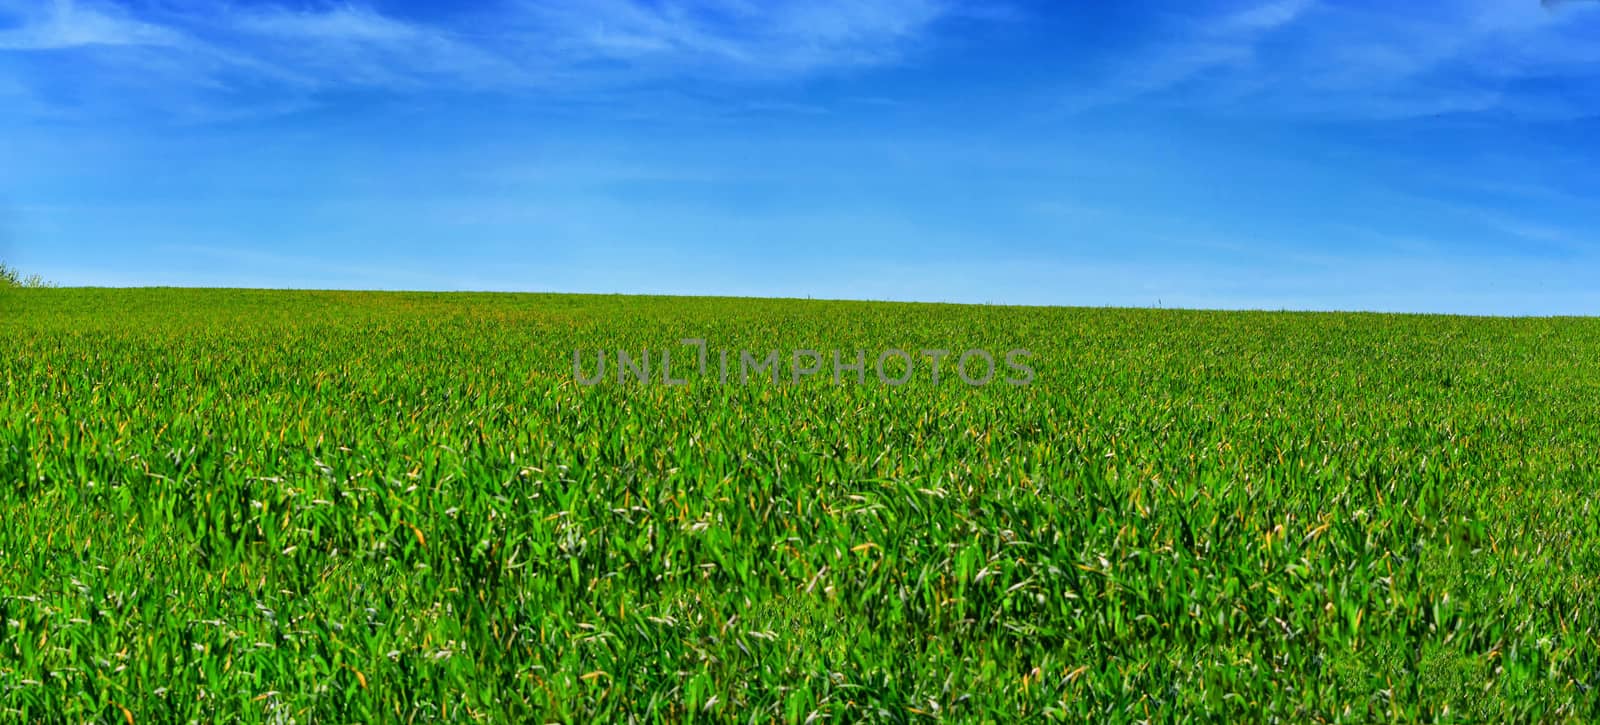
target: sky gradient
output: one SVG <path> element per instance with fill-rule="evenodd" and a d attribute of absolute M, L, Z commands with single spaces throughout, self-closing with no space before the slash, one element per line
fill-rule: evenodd
<path fill-rule="evenodd" d="M 962 3 L 955 0 L 490 0 L 474 3 L 163 0 L 0 0 L 0 260 L 64 284 L 662 293 L 1040 304 L 1600 315 L 1600 3 L 1523 0 L 1374 1 L 1294 0 Z"/>

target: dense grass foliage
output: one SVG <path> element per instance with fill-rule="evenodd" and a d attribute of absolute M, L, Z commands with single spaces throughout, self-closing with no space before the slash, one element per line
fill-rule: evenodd
<path fill-rule="evenodd" d="M 1026 308 L 636 297 L 163 290 L 8 290 L 0 304 L 0 720 L 137 722 L 582 721 L 599 718 L 831 721 L 1048 718 L 1075 720 L 1586 720 L 1600 718 L 1600 320 Z M 1031 349 L 1035 383 L 970 387 L 950 374 L 897 387 L 809 378 L 798 384 L 576 385 L 571 353 L 672 348 L 684 337 L 704 337 L 713 349 Z"/>

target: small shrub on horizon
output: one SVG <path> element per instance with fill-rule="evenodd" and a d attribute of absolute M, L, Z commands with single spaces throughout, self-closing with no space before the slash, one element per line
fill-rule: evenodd
<path fill-rule="evenodd" d="M 25 288 L 48 288 L 56 286 L 45 280 L 38 274 L 23 276 L 20 270 L 15 269 L 0 261 L 0 287 Z"/>

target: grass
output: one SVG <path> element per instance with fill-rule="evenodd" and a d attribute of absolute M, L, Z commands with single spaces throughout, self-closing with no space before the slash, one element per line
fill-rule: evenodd
<path fill-rule="evenodd" d="M 715 720 L 816 722 L 974 720 L 1582 721 L 1600 719 L 1600 475 L 1600 320 L 990 307 L 801 301 L 534 295 L 59 289 L 0 291 L 0 721 L 202 722 Z M 950 374 L 894 387 L 810 378 L 798 383 L 579 386 L 572 351 L 662 349 L 690 336 L 724 349 L 1029 348 L 1037 378 L 1030 386 L 967 386 Z"/>

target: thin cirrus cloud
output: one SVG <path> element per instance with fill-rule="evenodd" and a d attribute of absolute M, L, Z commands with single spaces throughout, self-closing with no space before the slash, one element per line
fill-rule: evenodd
<path fill-rule="evenodd" d="M 616 0 L 548 0 L 492 6 L 455 25 L 408 20 L 358 2 L 294 7 L 276 4 L 251 6 L 197 4 L 140 10 L 102 0 L 55 0 L 45 6 L 1 0 L 0 31 L 0 79 L 27 89 L 50 86 L 53 77 L 84 68 L 116 71 L 73 74 L 95 78 L 97 97 L 126 108 L 129 98 L 167 110 L 199 108 L 212 99 L 237 112 L 242 100 L 269 109 L 325 91 L 373 89 L 403 91 L 450 90 L 567 92 L 611 88 L 660 77 L 696 77 L 738 82 L 791 78 L 842 69 L 893 63 L 907 56 L 933 24 L 956 13 L 958 7 L 940 0 L 821 0 L 770 2 L 719 0 L 690 4 Z"/>
<path fill-rule="evenodd" d="M 652 60 L 683 68 L 721 68 L 759 75 L 805 73 L 841 66 L 875 65 L 895 60 L 926 28 L 953 11 L 951 5 L 931 0 L 883 0 L 879 2 L 849 2 L 841 0 L 757 3 L 746 0 L 721 0 L 694 5 L 663 4 L 654 5 L 626 0 L 564 0 L 529 4 L 523 18 L 535 35 L 554 39 L 557 52 L 575 60 L 631 61 Z"/>
<path fill-rule="evenodd" d="M 418 41 L 426 36 L 426 32 L 416 26 L 390 18 L 366 7 L 346 5 L 318 11 L 299 11 L 278 7 L 242 12 L 233 16 L 231 24 L 237 29 L 264 35 L 315 41 L 390 44 L 403 44 Z"/>
<path fill-rule="evenodd" d="M 1097 87 L 1067 93 L 1061 107 L 1071 113 L 1140 101 L 1227 111 L 1318 117 L 1339 120 L 1392 120 L 1465 113 L 1501 113 L 1532 120 L 1565 120 L 1586 115 L 1598 98 L 1593 90 L 1600 50 L 1592 41 L 1600 14 L 1582 2 L 1547 8 L 1534 1 L 1458 0 L 1414 6 L 1319 0 L 1276 0 L 1262 4 L 1195 13 L 1168 24 L 1156 39 L 1123 54 Z M 1550 94 L 1551 85 L 1567 86 L 1563 94 Z"/>
<path fill-rule="evenodd" d="M 1298 20 L 1312 5 L 1312 0 L 1276 0 L 1263 4 L 1209 11 L 1193 16 L 1184 16 L 1171 23 L 1158 38 L 1142 48 L 1134 48 L 1118 56 L 1117 62 L 1103 74 L 1105 80 L 1097 86 L 1068 94 L 1062 106 L 1069 113 L 1125 103 L 1170 93 L 1205 77 L 1246 71 L 1259 58 L 1258 45 L 1276 31 Z"/>
<path fill-rule="evenodd" d="M 233 46 L 250 49 L 261 62 L 289 70 L 302 80 L 300 85 L 318 90 L 351 87 L 415 90 L 432 86 L 473 89 L 527 85 L 532 80 L 524 69 L 494 51 L 465 41 L 454 32 L 395 19 L 364 6 L 346 5 L 306 12 L 277 7 L 237 12 L 221 20 Z"/>
<path fill-rule="evenodd" d="M 113 8 L 105 9 L 80 5 L 70 0 L 54 0 L 45 5 L 0 4 L 0 17 L 21 15 L 21 23 L 14 27 L 0 31 L 0 51 L 45 51 L 97 46 L 176 46 L 182 43 L 181 35 L 159 25 L 143 22 Z"/>

